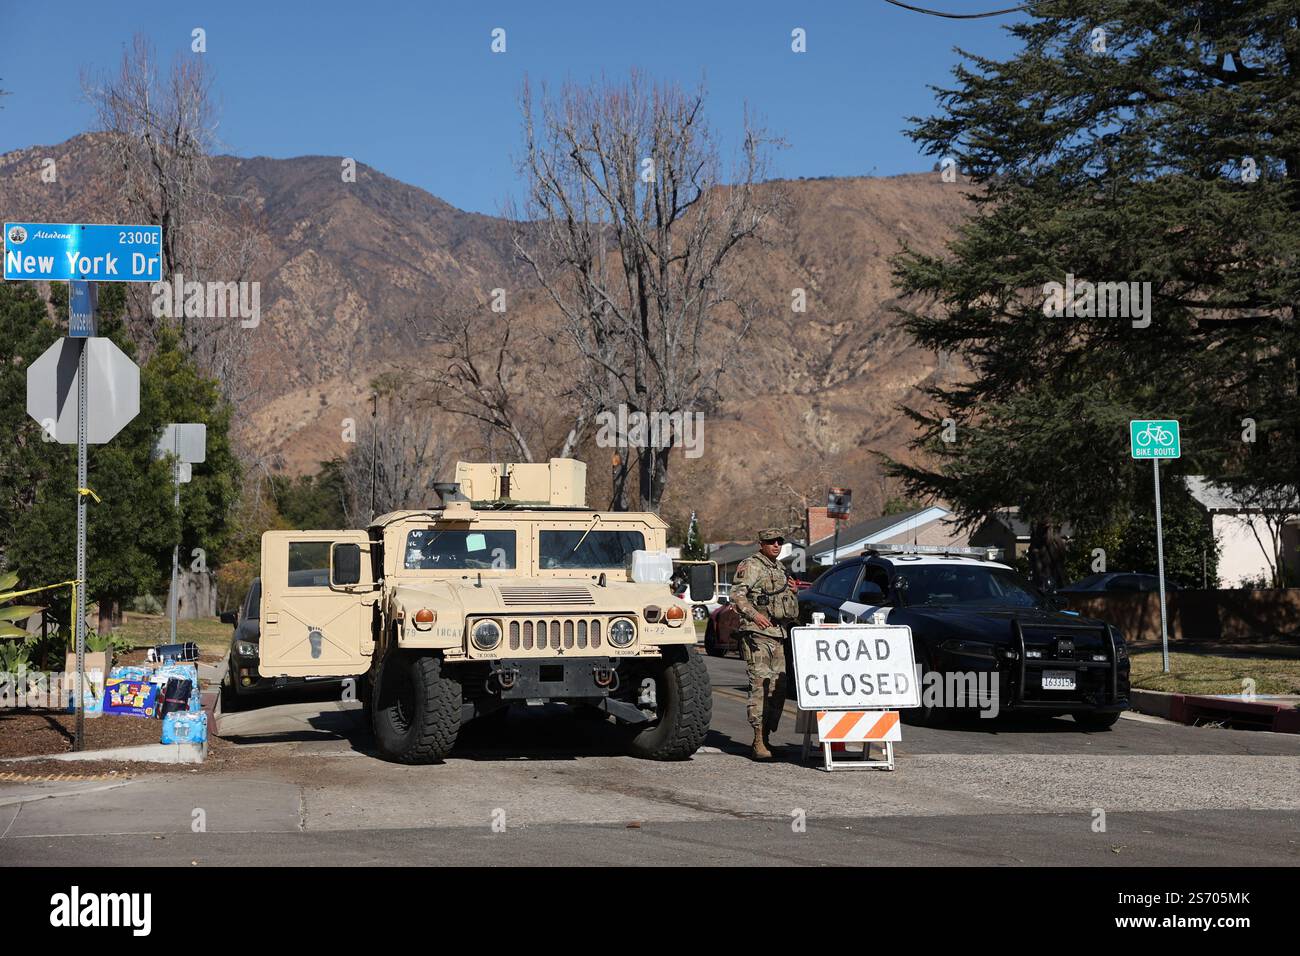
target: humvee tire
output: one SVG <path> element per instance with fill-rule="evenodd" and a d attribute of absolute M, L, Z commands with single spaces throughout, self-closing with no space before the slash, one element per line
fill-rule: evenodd
<path fill-rule="evenodd" d="M 386 758 L 409 764 L 438 762 L 450 752 L 455 743 L 461 723 L 462 688 L 459 682 L 442 674 L 442 658 L 431 654 L 413 654 L 396 651 L 388 654 L 381 663 L 373 690 L 371 706 L 373 731 L 380 752 Z"/>
<path fill-rule="evenodd" d="M 645 759 L 660 760 L 684 760 L 692 756 L 703 743 L 711 723 L 712 695 L 709 673 L 702 657 L 691 649 L 682 648 L 678 653 L 664 658 L 653 671 L 645 675 L 654 678 L 660 716 L 653 725 L 640 729 L 636 727 L 629 728 L 628 750 L 631 755 Z"/>

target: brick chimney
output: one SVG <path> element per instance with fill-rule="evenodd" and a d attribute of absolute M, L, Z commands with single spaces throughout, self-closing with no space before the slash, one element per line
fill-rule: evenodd
<path fill-rule="evenodd" d="M 832 535 L 835 529 L 835 520 L 828 517 L 826 507 L 807 508 L 805 529 L 807 543 L 810 547 L 813 542 Z"/>

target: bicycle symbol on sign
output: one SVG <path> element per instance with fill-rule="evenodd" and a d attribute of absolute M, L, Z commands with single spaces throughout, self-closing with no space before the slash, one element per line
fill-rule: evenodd
<path fill-rule="evenodd" d="M 1169 446 L 1173 444 L 1176 434 L 1171 430 L 1165 428 L 1157 423 L 1148 423 L 1148 427 L 1136 433 L 1135 438 L 1140 447 L 1149 447 L 1153 442 L 1160 446 Z"/>

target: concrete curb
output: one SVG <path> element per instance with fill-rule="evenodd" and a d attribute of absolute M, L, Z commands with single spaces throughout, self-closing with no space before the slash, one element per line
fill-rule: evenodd
<path fill-rule="evenodd" d="M 1130 709 L 1146 714 L 1189 725 L 1204 720 L 1225 722 L 1237 728 L 1266 730 L 1283 733 L 1300 733 L 1300 710 L 1293 705 L 1265 700 L 1248 701 L 1223 697 L 1169 693 L 1138 689 L 1130 689 Z"/>
<path fill-rule="evenodd" d="M 1169 720 L 1173 719 L 1171 716 L 1174 697 L 1180 695 L 1132 688 L 1130 692 L 1130 703 L 1131 709 L 1141 713 L 1159 717 Z"/>
<path fill-rule="evenodd" d="M 206 741 L 202 743 L 158 744 L 111 748 L 96 750 L 3 759 L 0 763 L 16 763 L 36 760 L 85 761 L 108 760 L 134 761 L 169 764 L 188 764 L 201 763 L 206 758 L 208 746 Z"/>

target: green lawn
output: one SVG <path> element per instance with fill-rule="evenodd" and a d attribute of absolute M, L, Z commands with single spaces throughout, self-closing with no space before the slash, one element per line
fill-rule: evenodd
<path fill-rule="evenodd" d="M 1300 694 L 1300 659 L 1282 659 L 1257 656 L 1230 657 L 1171 651 L 1169 675 L 1162 672 L 1162 656 L 1159 650 L 1137 652 L 1131 655 L 1131 684 L 1136 688 L 1158 691 L 1191 694 L 1242 694 L 1245 688 L 1244 681 L 1248 679 L 1255 681 L 1254 694 Z"/>
<path fill-rule="evenodd" d="M 193 620 L 181 620 L 177 622 L 177 641 L 197 643 L 203 656 L 223 656 L 229 647 L 232 631 L 231 625 L 223 624 L 216 617 Z M 165 615 L 152 615 L 126 611 L 123 624 L 114 630 L 115 634 L 129 640 L 137 647 L 149 647 L 170 641 L 169 618 Z"/>

